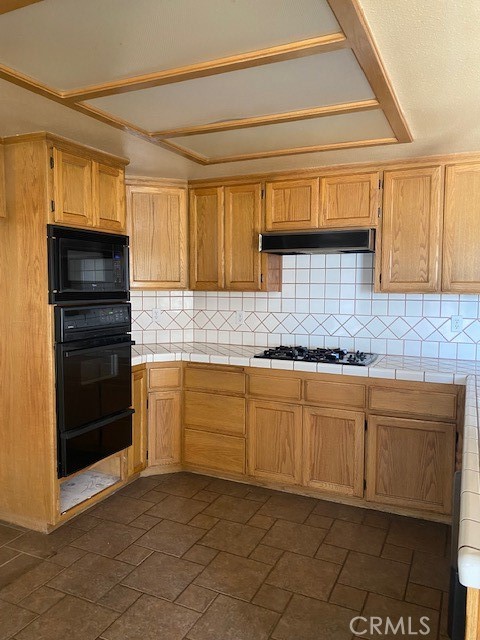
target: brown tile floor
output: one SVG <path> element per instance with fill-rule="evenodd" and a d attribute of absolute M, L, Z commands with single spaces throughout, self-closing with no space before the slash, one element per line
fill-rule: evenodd
<path fill-rule="evenodd" d="M 449 563 L 448 526 L 356 508 L 197 475 L 183 473 L 141 479 L 48 536 L 0 524 L 0 640 L 99 640 L 316 640 L 351 640 L 350 620 L 355 616 L 389 616 L 395 624 L 400 616 L 411 617 L 412 630 L 420 630 L 420 616 L 428 616 L 431 633 L 421 637 L 444 640 Z M 392 632 L 381 637 L 403 637 Z M 363 638 L 378 636 L 361 633 Z"/>

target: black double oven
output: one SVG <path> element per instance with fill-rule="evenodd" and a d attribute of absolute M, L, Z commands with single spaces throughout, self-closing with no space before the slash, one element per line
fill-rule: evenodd
<path fill-rule="evenodd" d="M 48 225 L 49 284 L 49 303 L 54 304 L 58 462 L 58 477 L 65 477 L 132 445 L 131 372 L 131 313 L 129 301 L 128 240 L 127 236 Z"/>

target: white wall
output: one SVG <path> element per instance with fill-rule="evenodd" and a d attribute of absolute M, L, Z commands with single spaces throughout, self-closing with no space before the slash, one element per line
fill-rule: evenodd
<path fill-rule="evenodd" d="M 372 255 L 353 254 L 347 255 L 287 256 L 283 257 L 283 285 L 281 293 L 193 292 L 132 292 L 133 336 L 138 343 L 194 341 L 265 346 L 296 343 L 306 346 L 339 346 L 384 354 L 467 359 L 480 359 L 479 295 L 379 294 L 373 292 Z M 450 331 L 451 315 L 463 315 L 463 331 L 455 334 Z M 235 311 L 245 311 L 244 325 L 236 326 Z M 153 321 L 153 308 L 163 308 L 158 322 Z"/>

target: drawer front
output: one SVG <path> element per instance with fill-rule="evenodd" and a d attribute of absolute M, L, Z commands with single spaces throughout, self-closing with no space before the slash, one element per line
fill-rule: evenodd
<path fill-rule="evenodd" d="M 328 406 L 363 408 L 365 407 L 365 386 L 339 382 L 328 382 L 307 380 L 305 383 L 305 400 L 310 403 L 316 403 Z"/>
<path fill-rule="evenodd" d="M 245 474 L 245 439 L 225 435 L 190 429 L 185 429 L 184 436 L 184 463 L 188 465 L 225 472 L 241 474 Z"/>
<path fill-rule="evenodd" d="M 186 391 L 184 395 L 185 399 L 184 421 L 186 426 L 234 435 L 245 435 L 246 414 L 245 399 L 240 397 L 219 395 L 193 391 Z"/>
<path fill-rule="evenodd" d="M 444 393 L 431 391 L 420 389 L 416 390 L 402 389 L 398 389 L 383 387 L 371 387 L 369 395 L 369 409 L 372 411 L 390 414 L 402 414 L 430 418 L 450 420 L 455 420 L 457 413 L 457 398 L 455 393 Z"/>
<path fill-rule="evenodd" d="M 149 389 L 177 388 L 181 386 L 181 367 L 156 367 L 149 370 Z"/>
<path fill-rule="evenodd" d="M 222 392 L 244 394 L 245 392 L 245 374 L 241 372 L 232 372 L 224 370 L 213 370 L 206 368 L 186 368 L 185 375 L 185 387 L 191 389 L 199 389 Z"/>
<path fill-rule="evenodd" d="M 297 378 L 254 375 L 249 375 L 249 395 L 264 398 L 280 398 L 283 400 L 301 400 L 301 380 Z"/>

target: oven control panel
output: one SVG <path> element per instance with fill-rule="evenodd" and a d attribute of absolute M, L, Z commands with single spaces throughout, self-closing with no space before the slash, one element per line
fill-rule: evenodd
<path fill-rule="evenodd" d="M 131 317 L 130 304 L 120 303 L 122 304 L 97 305 L 66 307 L 55 307 L 55 329 L 57 342 L 82 339 L 83 337 L 99 335 L 111 335 L 115 333 L 123 333 L 131 330 Z"/>

